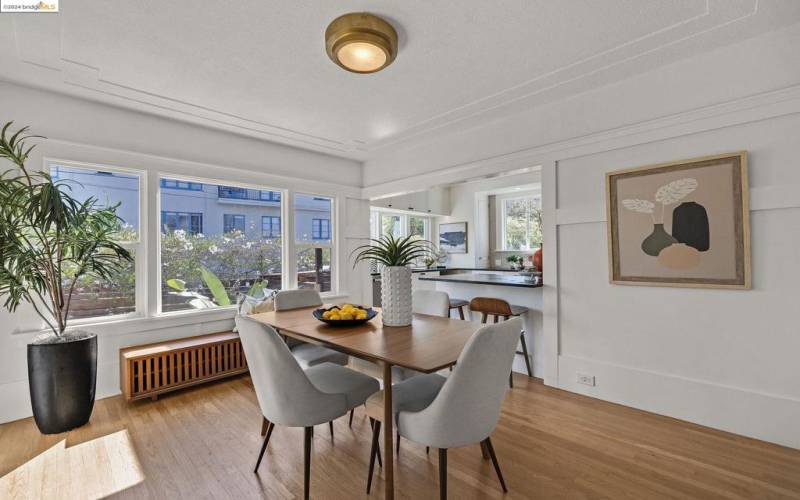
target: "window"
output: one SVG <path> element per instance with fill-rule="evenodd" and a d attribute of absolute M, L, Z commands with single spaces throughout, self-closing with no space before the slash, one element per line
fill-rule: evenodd
<path fill-rule="evenodd" d="M 312 240 L 330 240 L 330 219 L 312 219 Z"/>
<path fill-rule="evenodd" d="M 161 211 L 161 222 L 162 232 L 181 230 L 186 232 L 191 235 L 201 234 L 203 231 L 203 213 L 176 212 Z"/>
<path fill-rule="evenodd" d="M 245 216 L 237 214 L 223 214 L 223 233 L 229 233 L 234 231 L 245 232 Z"/>
<path fill-rule="evenodd" d="M 417 239 L 427 239 L 428 230 L 427 229 L 429 224 L 428 223 L 429 219 L 426 217 L 408 216 L 408 235 L 415 237 Z"/>
<path fill-rule="evenodd" d="M 260 191 L 260 199 L 263 201 L 274 201 L 281 202 L 281 193 L 273 191 Z"/>
<path fill-rule="evenodd" d="M 177 189 L 196 191 L 202 191 L 203 187 L 202 183 L 175 180 L 173 179 L 160 179 L 160 185 L 162 188 Z"/>
<path fill-rule="evenodd" d="M 297 288 L 314 288 L 321 292 L 326 292 L 332 290 L 332 261 L 333 240 L 331 228 L 331 223 L 333 212 L 333 199 L 297 193 L 294 197 L 295 239 L 297 266 Z"/>
<path fill-rule="evenodd" d="M 503 250 L 532 250 L 540 247 L 542 242 L 542 224 L 541 199 L 537 196 L 528 196 L 524 197 L 510 198 L 502 200 L 501 209 L 502 246 Z"/>
<path fill-rule="evenodd" d="M 262 238 L 279 238 L 281 235 L 280 220 L 280 216 L 262 216 Z"/>
<path fill-rule="evenodd" d="M 161 291 L 160 312 L 167 312 L 213 308 L 235 304 L 237 293 L 247 293 L 256 281 L 271 289 L 282 289 L 283 248 L 280 236 L 280 201 L 275 204 L 256 203 L 237 205 L 237 214 L 230 214 L 231 202 L 207 196 L 208 188 L 221 193 L 258 193 L 267 191 L 232 187 L 205 182 L 206 191 L 176 193 L 170 190 L 162 190 L 160 194 L 161 208 L 168 213 L 197 215 L 200 225 L 197 231 L 164 231 L 161 235 Z M 270 231 L 275 220 L 276 237 L 262 238 L 256 225 L 261 220 L 263 233 L 265 220 L 269 220 Z"/>
<path fill-rule="evenodd" d="M 136 269 L 143 268 L 142 260 L 145 253 L 140 247 L 141 243 L 139 234 L 142 176 L 138 173 L 106 166 L 98 167 L 80 166 L 62 162 L 48 162 L 48 168 L 53 180 L 58 181 L 71 196 L 80 201 L 84 201 L 92 197 L 96 199 L 98 208 L 119 204 L 116 211 L 121 220 L 119 224 L 119 243 L 134 255 L 134 261 L 118 272 L 114 279 L 107 281 L 102 281 L 90 276 L 79 277 L 75 285 L 68 318 L 74 320 L 78 319 L 101 318 L 120 315 L 133 314 L 140 310 L 137 290 Z M 65 274 L 69 275 L 69 270 L 65 268 Z"/>
<path fill-rule="evenodd" d="M 247 189 L 227 186 L 218 186 L 218 194 L 219 198 L 238 199 L 247 199 Z"/>
<path fill-rule="evenodd" d="M 397 215 L 381 215 L 381 235 L 385 235 L 390 234 L 397 238 L 401 237 L 403 233 L 402 226 L 401 216 Z"/>

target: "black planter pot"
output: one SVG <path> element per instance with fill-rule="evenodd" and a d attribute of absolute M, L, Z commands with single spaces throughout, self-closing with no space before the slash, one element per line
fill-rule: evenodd
<path fill-rule="evenodd" d="M 34 418 L 38 428 L 44 434 L 54 434 L 64 432 L 83 425 L 88 422 L 92 412 L 95 398 L 97 357 L 97 336 L 92 336 L 87 338 L 52 344 L 29 344 L 27 348 L 28 374 L 31 400 Z"/>

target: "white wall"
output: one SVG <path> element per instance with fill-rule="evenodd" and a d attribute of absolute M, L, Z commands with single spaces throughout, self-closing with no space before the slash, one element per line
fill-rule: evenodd
<path fill-rule="evenodd" d="M 34 168 L 40 168 L 45 157 L 131 168 L 147 172 L 148 198 L 154 203 L 158 187 L 158 173 L 223 180 L 228 182 L 259 185 L 332 196 L 336 199 L 337 225 L 334 229 L 340 242 L 340 250 L 337 255 L 340 289 L 350 300 L 363 302 L 368 288 L 364 270 L 353 271 L 347 257 L 351 249 L 369 236 L 369 205 L 360 198 L 361 169 L 357 162 L 265 142 L 82 100 L 0 83 L 0 121 L 14 120 L 17 126 L 30 125 L 33 132 L 50 138 L 41 142 L 28 162 Z M 121 322 L 94 325 L 86 328 L 99 335 L 97 396 L 101 398 L 119 393 L 118 349 L 125 346 L 226 330 L 232 327 L 233 310 L 191 312 L 187 315 L 142 318 Z M 31 416 L 27 380 L 26 347 L 41 325 L 30 307 L 21 307 L 14 315 L 0 309 L 0 422 Z M 146 220 L 148 256 L 154 258 L 158 216 Z M 154 265 L 148 271 L 137 275 L 137 279 L 157 283 Z"/>
<path fill-rule="evenodd" d="M 541 164 L 545 231 L 544 254 L 544 316 L 545 384 L 789 446 L 800 447 L 800 330 L 797 326 L 797 284 L 800 279 L 800 63 L 800 26 L 796 26 L 706 53 L 561 102 L 534 108 L 524 108 L 465 132 L 431 138 L 422 145 L 391 152 L 366 164 L 366 193 L 373 196 L 444 178 L 454 180 Z M 638 287 L 609 285 L 603 174 L 613 170 L 743 149 L 750 152 L 750 167 L 753 289 L 748 291 Z M 597 376 L 597 386 L 592 388 L 574 383 L 577 371 Z M 457 208 L 459 196 L 453 195 L 454 220 L 469 217 Z M 400 165 L 412 169 L 410 177 L 400 178 Z"/>
<path fill-rule="evenodd" d="M 468 252 L 464 254 L 451 254 L 447 262 L 448 267 L 491 267 L 493 263 L 487 261 L 489 243 L 488 212 L 488 193 L 493 191 L 515 186 L 526 185 L 539 182 L 541 178 L 540 172 L 533 171 L 521 174 L 511 175 L 457 184 L 450 187 L 450 215 L 445 217 L 436 217 L 432 224 L 432 235 L 434 239 L 438 238 L 438 225 L 443 223 L 458 222 L 467 222 L 468 238 Z M 534 168 L 535 164 L 528 166 Z"/>

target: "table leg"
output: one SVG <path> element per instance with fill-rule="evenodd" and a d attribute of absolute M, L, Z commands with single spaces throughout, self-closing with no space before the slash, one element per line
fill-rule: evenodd
<path fill-rule="evenodd" d="M 385 500 L 391 500 L 394 498 L 393 477 L 393 441 L 394 431 L 392 393 L 392 365 L 384 361 L 383 366 L 384 415 L 384 445 L 383 449 L 384 455 L 384 462 L 383 466 L 385 481 Z"/>

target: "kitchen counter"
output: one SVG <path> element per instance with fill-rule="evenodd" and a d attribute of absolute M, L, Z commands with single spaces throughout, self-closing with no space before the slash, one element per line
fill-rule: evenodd
<path fill-rule="evenodd" d="M 532 269 L 520 270 L 514 270 L 507 268 L 465 268 L 461 267 L 453 268 L 449 268 L 445 267 L 441 268 L 434 267 L 432 268 L 412 268 L 412 273 L 422 273 L 433 272 L 448 273 L 471 272 L 489 271 L 494 272 L 523 273 L 531 273 Z M 380 276 L 380 273 L 371 273 L 372 276 Z"/>
<path fill-rule="evenodd" d="M 529 288 L 537 288 L 542 286 L 541 281 L 537 282 L 529 276 L 487 274 L 477 272 L 473 273 L 451 274 L 436 276 L 423 276 L 418 279 L 422 281 L 432 281 L 452 283 L 461 283 L 487 285 L 492 285 Z"/>

